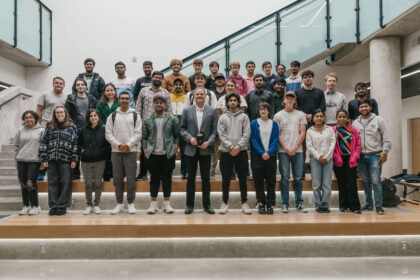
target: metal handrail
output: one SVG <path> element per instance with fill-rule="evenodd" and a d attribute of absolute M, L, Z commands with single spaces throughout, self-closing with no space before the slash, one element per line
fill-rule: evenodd
<path fill-rule="evenodd" d="M 0 104 L 0 109 L 5 105 L 9 103 L 13 100 L 19 97 L 20 96 L 24 96 L 24 100 L 25 98 L 29 98 L 33 96 L 25 93 L 19 93 L 17 94 L 3 102 L 3 103 Z"/>

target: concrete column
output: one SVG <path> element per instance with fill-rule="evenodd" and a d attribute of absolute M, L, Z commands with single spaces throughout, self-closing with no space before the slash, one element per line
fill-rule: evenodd
<path fill-rule="evenodd" d="M 370 42 L 370 69 L 371 97 L 376 99 L 378 103 L 380 117 L 383 117 L 389 129 L 389 133 L 392 143 L 392 147 L 391 151 L 388 155 L 388 160 L 383 167 L 382 177 L 387 177 L 401 173 L 402 169 L 402 130 L 401 115 L 402 111 L 400 71 L 401 69 L 401 59 L 400 38 L 395 36 L 391 36 L 374 39 Z"/>

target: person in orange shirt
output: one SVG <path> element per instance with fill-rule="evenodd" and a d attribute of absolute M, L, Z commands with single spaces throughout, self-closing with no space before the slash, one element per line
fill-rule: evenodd
<path fill-rule="evenodd" d="M 187 77 L 180 72 L 182 68 L 183 63 L 182 60 L 178 59 L 172 59 L 170 62 L 170 68 L 171 68 L 173 72 L 169 75 L 165 76 L 162 82 L 162 87 L 166 89 L 169 93 L 173 92 L 174 88 L 174 82 L 176 79 L 180 79 L 182 81 L 183 85 L 183 92 L 187 92 L 191 91 L 191 86 L 188 77 Z"/>

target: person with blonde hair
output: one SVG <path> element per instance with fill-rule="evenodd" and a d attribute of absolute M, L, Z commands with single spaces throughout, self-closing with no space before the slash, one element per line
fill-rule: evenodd
<path fill-rule="evenodd" d="M 339 110 L 347 110 L 347 103 L 344 94 L 340 93 L 341 92 L 336 91 L 336 85 L 338 81 L 338 76 L 334 73 L 330 73 L 325 76 L 325 81 L 327 89 L 324 91 L 325 97 L 326 106 L 325 117 L 325 121 L 327 125 L 332 126 L 336 125 L 337 123 L 336 115 Z"/>
<path fill-rule="evenodd" d="M 235 81 L 236 85 L 236 93 L 244 97 L 247 95 L 248 91 L 248 85 L 244 78 L 240 75 L 239 76 L 240 63 L 238 62 L 231 62 L 229 66 L 232 73 L 233 74 L 229 75 L 229 79 L 231 79 Z"/>
<path fill-rule="evenodd" d="M 183 92 L 187 92 L 191 91 L 191 86 L 189 78 L 182 74 L 181 71 L 183 64 L 182 60 L 178 59 L 172 59 L 170 62 L 170 68 L 172 69 L 172 73 L 164 77 L 163 81 L 162 82 L 162 87 L 168 91 L 169 93 L 173 92 L 174 88 L 174 82 L 176 79 L 180 79 L 182 81 L 183 85 Z"/>

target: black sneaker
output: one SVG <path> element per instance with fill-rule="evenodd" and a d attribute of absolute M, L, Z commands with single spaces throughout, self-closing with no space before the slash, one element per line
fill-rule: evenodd
<path fill-rule="evenodd" d="M 381 207 L 377 207 L 376 209 L 376 213 L 380 215 L 383 215 L 385 213 L 383 208 Z"/>
<path fill-rule="evenodd" d="M 357 210 L 352 210 L 353 213 L 357 214 L 361 214 L 362 213 L 360 209 L 355 209 Z"/>
<path fill-rule="evenodd" d="M 140 174 L 136 177 L 136 181 L 144 181 L 148 180 L 148 179 L 147 175 Z"/>
<path fill-rule="evenodd" d="M 49 216 L 53 216 L 56 215 L 57 209 L 58 208 L 51 208 L 49 211 Z"/>
<path fill-rule="evenodd" d="M 369 205 L 365 205 L 364 208 L 363 206 L 361 210 L 364 211 L 373 211 L 373 206 Z"/>
<path fill-rule="evenodd" d="M 66 212 L 66 208 L 58 208 L 56 212 L 56 215 L 59 216 L 64 215 Z"/>
<path fill-rule="evenodd" d="M 267 213 L 266 210 L 265 205 L 261 204 L 259 204 L 258 207 L 259 214 L 266 214 Z"/>
<path fill-rule="evenodd" d="M 187 179 L 187 174 L 185 173 L 183 174 L 182 175 L 182 179 Z"/>
<path fill-rule="evenodd" d="M 271 215 L 275 214 L 274 213 L 273 207 L 269 205 L 267 205 L 266 210 L 266 214 Z"/>
<path fill-rule="evenodd" d="M 330 213 L 330 209 L 325 207 L 323 209 L 323 213 Z"/>

